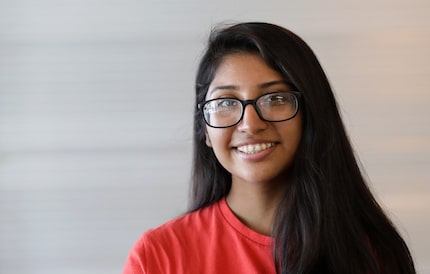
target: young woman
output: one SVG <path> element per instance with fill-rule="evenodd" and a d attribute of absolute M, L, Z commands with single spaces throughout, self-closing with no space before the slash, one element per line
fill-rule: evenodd
<path fill-rule="evenodd" d="M 244 23 L 213 31 L 205 53 L 201 60 L 196 79 L 196 106 L 194 122 L 194 158 L 191 206 L 188 213 L 157 228 L 146 232 L 133 248 L 125 266 L 124 273 L 368 273 L 415 273 L 413 261 L 405 243 L 370 192 L 362 176 L 347 136 L 329 83 L 316 57 L 306 43 L 290 31 L 275 25 L 264 23 Z"/>

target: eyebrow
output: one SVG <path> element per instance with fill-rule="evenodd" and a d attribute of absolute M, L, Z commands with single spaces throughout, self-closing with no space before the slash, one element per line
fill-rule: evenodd
<path fill-rule="evenodd" d="M 274 80 L 276 81 L 272 81 L 264 83 L 258 85 L 258 88 L 263 89 L 261 88 L 266 88 L 270 87 L 274 85 L 283 84 L 288 86 L 288 83 L 284 80 Z M 224 86 L 219 86 L 214 88 L 208 92 L 208 95 L 210 95 L 214 92 L 218 90 L 239 90 L 239 86 L 233 85 L 222 85 Z"/>
<path fill-rule="evenodd" d="M 259 85 L 259 88 L 267 88 L 274 85 L 283 84 L 288 86 L 288 83 L 284 80 L 275 80 L 277 81 L 273 81 L 265 83 Z"/>

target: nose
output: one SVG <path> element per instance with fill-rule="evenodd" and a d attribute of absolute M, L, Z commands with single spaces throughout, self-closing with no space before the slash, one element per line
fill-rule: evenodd
<path fill-rule="evenodd" d="M 265 130 L 268 126 L 268 122 L 265 121 L 261 119 L 256 110 L 252 104 L 247 104 L 249 105 L 245 105 L 242 119 L 238 125 L 238 130 L 253 135 Z"/>

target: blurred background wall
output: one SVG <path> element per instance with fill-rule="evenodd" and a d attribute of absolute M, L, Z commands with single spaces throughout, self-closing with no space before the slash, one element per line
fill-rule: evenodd
<path fill-rule="evenodd" d="M 335 90 L 353 143 L 367 173 L 376 196 L 390 215 L 409 244 L 420 273 L 430 273 L 430 185 L 430 66 L 430 1 L 424 0 L 296 1 L 278 1 L 122 0 L 0 0 L 0 272 L 10 274 L 41 273 L 120 273 L 131 246 L 146 229 L 156 226 L 186 210 L 191 160 L 191 141 L 194 74 L 209 31 L 213 25 L 222 21 L 256 20 L 273 22 L 289 28 L 305 39 L 315 51 L 327 73 Z"/>

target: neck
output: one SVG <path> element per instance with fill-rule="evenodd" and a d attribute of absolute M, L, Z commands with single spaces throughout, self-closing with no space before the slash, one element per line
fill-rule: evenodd
<path fill-rule="evenodd" d="M 270 235 L 271 233 L 273 223 L 277 209 L 285 188 L 280 184 L 276 187 L 270 186 L 263 184 L 254 184 L 247 182 L 239 183 L 241 182 L 234 182 L 228 195 L 227 196 L 227 203 L 236 216 L 246 225 L 256 232 L 266 235 Z"/>

